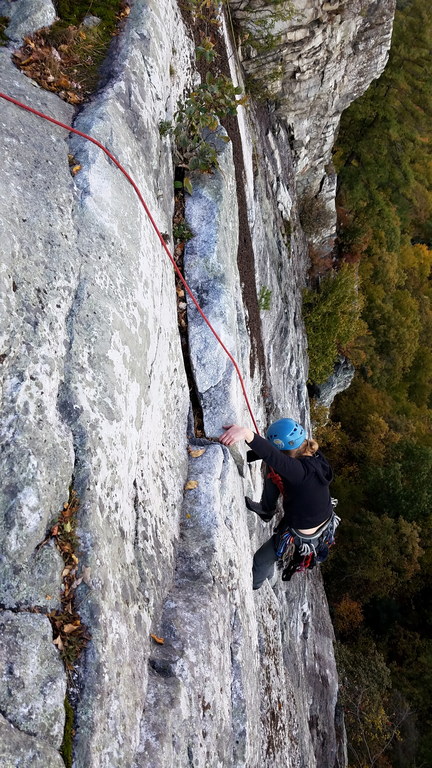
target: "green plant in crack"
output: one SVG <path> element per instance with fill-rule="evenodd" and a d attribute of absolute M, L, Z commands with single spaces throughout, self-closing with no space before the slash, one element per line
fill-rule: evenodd
<path fill-rule="evenodd" d="M 219 26 L 219 21 L 217 17 L 221 7 L 222 3 L 220 0 L 180 0 L 180 7 L 187 12 L 191 13 L 195 21 L 202 21 Z"/>
<path fill-rule="evenodd" d="M 269 310 L 271 305 L 271 301 L 272 291 L 266 286 L 262 286 L 259 293 L 258 298 L 258 305 L 260 310 Z"/>
<path fill-rule="evenodd" d="M 195 49 L 197 60 L 202 59 L 208 63 L 213 62 L 219 54 L 215 50 L 215 44 L 210 37 L 206 36 L 200 40 L 200 42 Z"/>
<path fill-rule="evenodd" d="M 183 242 L 183 243 L 188 241 L 193 238 L 193 234 L 186 223 L 185 219 L 181 219 L 180 221 L 174 224 L 173 229 L 173 237 L 175 241 Z"/>
<path fill-rule="evenodd" d="M 105 58 L 113 37 L 117 34 L 130 11 L 129 5 L 123 0 L 84 0 L 58 0 L 56 4 L 57 20 L 49 27 L 43 28 L 24 38 L 23 45 L 12 54 L 13 61 L 25 74 L 38 82 L 43 88 L 55 92 L 63 99 L 72 104 L 82 104 L 97 87 L 100 76 L 100 68 Z M 98 21 L 94 26 L 85 24 L 83 19 L 90 14 L 94 15 Z"/>
<path fill-rule="evenodd" d="M 203 173 L 211 173 L 219 167 L 217 151 L 211 142 L 211 134 L 218 128 L 220 120 L 235 115 L 239 105 L 244 104 L 247 100 L 240 87 L 234 85 L 229 77 L 223 74 L 213 75 L 209 70 L 204 81 L 188 94 L 184 100 L 178 102 L 171 131 L 175 144 L 174 150 L 175 162 L 178 167 L 185 170 L 184 188 L 189 192 L 193 191 L 188 172 L 197 171 Z M 228 142 L 229 138 L 222 134 L 221 139 Z"/>
<path fill-rule="evenodd" d="M 74 725 L 74 711 L 72 706 L 68 697 L 66 696 L 64 703 L 65 711 L 65 723 L 62 743 L 60 749 L 60 753 L 67 768 L 72 768 L 73 760 L 73 747 Z"/>
<path fill-rule="evenodd" d="M 57 15 L 62 21 L 72 25 L 77 25 L 81 24 L 85 16 L 90 14 L 100 19 L 105 29 L 109 32 L 113 32 L 116 25 L 116 16 L 121 6 L 126 4 L 119 0 L 55 0 L 54 4 L 56 8 Z"/>
<path fill-rule="evenodd" d="M 241 10 L 247 12 L 247 16 L 243 19 L 241 23 L 233 16 L 232 23 L 241 43 L 248 45 L 254 48 L 257 53 L 265 53 L 276 49 L 281 42 L 281 34 L 277 29 L 278 23 L 287 22 L 294 18 L 299 12 L 295 7 L 291 0 L 268 0 L 267 6 L 263 8 L 247 6 Z"/>
<path fill-rule="evenodd" d="M 8 38 L 6 34 L 5 35 L 5 30 L 9 23 L 9 18 L 6 16 L 0 16 L 0 46 L 4 45 L 8 42 Z"/>
<path fill-rule="evenodd" d="M 170 134 L 172 130 L 172 125 L 171 121 L 163 120 L 159 122 L 159 133 L 161 137 L 162 137 L 166 136 Z"/>

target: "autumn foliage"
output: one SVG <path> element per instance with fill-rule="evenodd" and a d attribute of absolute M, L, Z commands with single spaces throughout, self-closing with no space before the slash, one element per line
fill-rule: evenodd
<path fill-rule="evenodd" d="M 341 259 L 356 262 L 363 304 L 362 317 L 368 328 L 360 340 L 364 357 L 351 387 L 336 398 L 328 425 L 320 423 L 321 441 L 335 468 L 336 479 L 333 487 L 343 522 L 338 531 L 338 545 L 324 572 L 335 628 L 342 650 L 343 689 L 348 733 L 350 767 L 410 768 L 432 764 L 432 603 L 429 583 L 432 576 L 432 267 L 432 23 L 428 0 L 405 0 L 398 4 L 390 60 L 382 76 L 344 113 L 334 159 L 338 172 L 338 234 Z"/>

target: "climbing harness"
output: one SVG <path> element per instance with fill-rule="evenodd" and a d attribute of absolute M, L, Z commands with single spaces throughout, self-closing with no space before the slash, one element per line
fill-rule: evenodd
<path fill-rule="evenodd" d="M 281 534 L 276 552 L 278 568 L 282 570 L 282 581 L 289 581 L 294 573 L 311 569 L 326 560 L 329 554 L 330 547 L 335 543 L 335 532 L 341 520 L 335 513 L 335 509 L 338 503 L 337 499 L 331 498 L 332 513 L 329 519 L 322 524 L 314 534 L 306 535 L 293 528 L 289 527 Z"/>
<path fill-rule="evenodd" d="M 100 142 L 91 136 L 57 120 L 44 113 L 33 108 L 12 97 L 0 92 L 0 98 L 1 98 L 61 128 L 77 135 L 89 141 L 101 149 L 123 174 L 132 186 L 154 229 L 180 280 L 200 315 L 232 363 L 235 370 L 241 386 L 243 395 L 256 432 L 259 434 L 258 427 L 250 404 L 245 385 L 240 369 L 236 361 L 220 337 L 203 311 L 176 263 L 137 185 L 129 174 L 112 153 Z"/>

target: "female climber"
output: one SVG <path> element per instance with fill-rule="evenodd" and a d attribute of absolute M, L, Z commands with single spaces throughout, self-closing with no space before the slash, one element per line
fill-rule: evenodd
<path fill-rule="evenodd" d="M 253 502 L 246 496 L 246 506 L 267 522 L 276 514 L 277 497 L 282 493 L 284 515 L 272 536 L 253 556 L 253 589 L 259 589 L 267 577 L 272 578 L 276 560 L 282 569 L 282 580 L 289 580 L 295 571 L 304 570 L 326 559 L 329 547 L 334 543 L 334 532 L 340 520 L 333 511 L 336 503 L 330 496 L 329 485 L 333 478 L 333 472 L 327 460 L 319 450 L 318 442 L 307 439 L 304 428 L 291 418 L 282 418 L 269 426 L 265 439 L 246 428 L 238 425 L 224 426 L 225 433 L 218 440 L 228 447 L 244 439 L 251 450 L 248 454 L 248 460 L 261 459 L 271 468 L 266 479 L 260 503 Z"/>

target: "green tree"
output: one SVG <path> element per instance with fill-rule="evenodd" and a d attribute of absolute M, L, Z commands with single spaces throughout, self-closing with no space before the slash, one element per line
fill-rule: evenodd
<path fill-rule="evenodd" d="M 360 335 L 366 333 L 366 324 L 360 319 L 362 304 L 362 299 L 358 289 L 357 269 L 351 265 L 344 264 L 338 273 L 332 272 L 321 281 L 319 292 L 309 289 L 305 291 L 303 299 L 303 313 L 308 336 L 308 346 L 310 370 L 309 375 L 310 380 L 319 383 L 323 381 L 332 373 L 338 353 L 347 351 Z"/>
<path fill-rule="evenodd" d="M 401 441 L 390 449 L 385 466 L 374 467 L 368 472 L 366 495 L 368 505 L 374 512 L 386 514 L 393 518 L 403 515 L 407 520 L 421 522 L 425 520 L 432 512 L 432 447 L 421 445 L 411 442 Z"/>
<path fill-rule="evenodd" d="M 432 136 L 432 24 L 429 0 L 405 0 L 398 2 L 389 64 L 381 77 L 343 114 L 335 159 L 339 177 L 338 200 L 340 257 L 358 263 L 364 305 L 362 316 L 369 330 L 362 339 L 365 358 L 349 390 L 336 398 L 331 417 L 337 428 L 337 445 L 325 447 L 337 470 L 333 493 L 339 495 L 342 520 L 335 549 L 324 570 L 329 597 L 336 614 L 344 596 L 363 613 L 363 622 L 353 633 L 345 632 L 344 645 L 361 664 L 360 642 L 366 663 L 374 664 L 374 649 L 366 644 L 374 637 L 392 677 L 393 693 L 388 688 L 383 705 L 385 713 L 392 712 L 392 701 L 407 701 L 414 712 L 400 725 L 401 744 L 393 740 L 389 757 L 394 768 L 407 768 L 432 764 L 431 642 L 432 634 L 432 602 L 430 584 L 432 573 L 432 496 L 430 488 L 432 461 Z M 351 743 L 367 726 L 347 717 Z M 358 745 L 359 765 L 371 765 L 367 755 Z M 347 675 L 356 689 L 356 671 L 354 662 Z M 377 708 L 368 699 L 367 705 L 376 721 Z"/>

